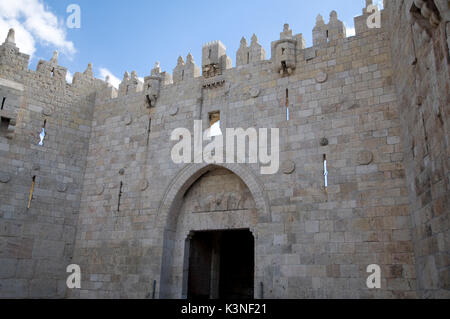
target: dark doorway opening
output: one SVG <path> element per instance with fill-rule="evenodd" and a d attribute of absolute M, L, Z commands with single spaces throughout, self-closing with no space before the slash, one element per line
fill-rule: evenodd
<path fill-rule="evenodd" d="M 191 237 L 189 252 L 188 293 L 187 297 L 192 300 L 213 299 L 254 299 L 254 238 L 252 234 L 249 230 L 233 230 L 231 231 L 219 231 L 197 232 Z"/>

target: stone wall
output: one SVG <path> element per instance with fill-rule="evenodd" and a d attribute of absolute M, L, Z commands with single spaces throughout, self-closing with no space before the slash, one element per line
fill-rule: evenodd
<path fill-rule="evenodd" d="M 179 59 L 175 84 L 157 65 L 142 84 L 135 75 L 126 74 L 118 92 L 109 89 L 96 104 L 81 206 L 74 262 L 83 266 L 83 289 L 71 292 L 70 297 L 151 297 L 156 279 L 156 296 L 179 298 L 182 290 L 174 292 L 165 265 L 171 265 L 170 256 L 176 244 L 177 218 L 185 193 L 194 182 L 214 166 L 202 165 L 177 165 L 172 162 L 170 134 L 176 128 L 187 128 L 193 131 L 193 119 L 201 119 L 206 130 L 209 112 L 221 111 L 221 128 L 280 128 L 282 169 L 275 175 L 261 175 L 259 165 L 232 164 L 218 165 L 230 170 L 246 183 L 255 199 L 258 215 L 254 231 L 256 243 L 256 298 L 262 281 L 267 298 L 416 298 L 416 278 L 403 156 L 400 120 L 391 64 L 389 35 L 386 28 L 371 30 L 361 27 L 355 37 L 346 38 L 336 12 L 332 12 L 329 24 L 318 18 L 318 36 L 331 35 L 311 48 L 305 48 L 302 35 L 294 35 L 287 24 L 272 48 L 272 59 L 263 61 L 263 54 L 252 55 L 252 59 L 241 58 L 238 67 L 230 68 L 229 63 L 209 62 L 229 60 L 220 42 L 211 43 L 204 48 L 219 46 L 221 50 L 211 50 L 213 57 L 202 64 L 204 77 L 188 71 L 182 78 L 183 59 Z M 366 286 L 366 267 L 371 264 L 380 264 L 383 273 L 382 290 L 368 290 Z M 324 187 L 322 158 L 326 153 L 329 165 L 329 188 Z M 225 226 L 232 230 L 235 226 L 224 219 Z M 215 184 L 210 187 L 221 192 L 221 184 Z M 245 51 L 246 41 L 241 41 L 241 53 Z M 286 116 L 286 104 L 289 108 L 289 121 Z M 194 230 L 206 228 L 200 223 Z M 258 49 L 256 36 L 252 45 Z M 286 88 L 290 100 L 286 103 Z"/>
<path fill-rule="evenodd" d="M 391 49 L 393 60 L 394 80 L 398 97 L 399 110 L 402 121 L 402 134 L 404 142 L 405 165 L 407 175 L 408 195 L 413 226 L 412 230 L 417 273 L 419 296 L 425 298 L 449 298 L 450 279 L 449 270 L 449 232 L 449 200 L 450 196 L 449 175 L 449 120 L 450 109 L 449 66 L 450 10 L 448 1 L 421 1 L 403 0 L 401 1 L 386 1 L 387 11 L 390 15 Z"/>
<path fill-rule="evenodd" d="M 65 296 L 66 284 L 66 267 L 71 263 L 84 175 L 94 102 L 94 79 L 85 79 L 88 83 L 83 84 L 79 74 L 79 88 L 67 84 L 65 78 L 66 69 L 57 65 L 57 54 L 50 62 L 40 61 L 38 71 L 27 70 L 29 56 L 20 53 L 14 43 L 6 41 L 0 48 L 0 98 L 4 102 L 0 113 L 3 124 L 9 119 L 9 126 L 0 132 L 0 297 L 29 298 L 61 298 Z M 41 131 L 45 121 L 46 134 L 43 146 L 39 146 Z M 35 178 L 32 200 L 29 200 L 34 176 Z"/>
<path fill-rule="evenodd" d="M 265 298 L 407 298 L 448 296 L 448 48 L 446 34 L 448 25 L 433 18 L 429 38 L 410 32 L 406 0 L 384 4 L 380 29 L 367 28 L 368 11 L 355 18 L 356 36 L 346 38 L 346 29 L 334 10 L 327 24 L 320 15 L 313 30 L 313 47 L 306 48 L 302 34 L 294 34 L 287 23 L 272 46 L 269 60 L 254 34 L 250 45 L 242 38 L 235 68 L 221 41 L 205 44 L 199 67 L 192 56 L 180 57 L 172 76 L 157 63 L 142 83 L 135 72 L 126 73 L 118 89 L 94 78 L 91 64 L 84 73 L 75 73 L 72 85 L 65 82 L 66 69 L 58 65 L 56 53 L 50 61 L 39 61 L 36 71 L 28 70 L 28 56 L 19 53 L 12 33 L 0 48 L 0 100 L 6 97 L 0 136 L 0 297 L 108 298 L 181 298 L 185 256 L 183 246 L 191 231 L 249 229 L 255 238 L 255 297 L 260 297 L 262 283 Z M 280 170 L 274 175 L 261 175 L 261 164 L 175 164 L 171 158 L 173 129 L 186 128 L 193 132 L 194 120 L 200 120 L 207 129 L 211 113 L 220 112 L 220 128 L 280 128 Z M 79 264 L 82 271 L 82 289 L 66 291 L 67 265 Z M 382 289 L 367 289 L 367 265 L 380 264 L 382 273 Z M 237 189 L 244 199 L 243 204 L 225 205 L 222 194 L 237 196 Z M 324 184 L 323 156 L 328 162 L 328 188 Z M 43 125 L 46 133 L 43 146 L 38 145 Z M 32 201 L 28 198 L 35 178 Z M 419 27 L 428 28 L 422 19 Z M 412 51 L 413 39 L 419 41 Z"/>

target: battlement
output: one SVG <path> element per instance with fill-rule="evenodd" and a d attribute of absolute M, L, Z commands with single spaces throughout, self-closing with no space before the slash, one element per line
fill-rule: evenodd
<path fill-rule="evenodd" d="M 221 41 L 215 40 L 204 44 L 202 48 L 202 61 L 200 69 L 195 63 L 193 56 L 189 53 L 185 61 L 180 56 L 172 75 L 166 72 L 162 72 L 159 63 L 152 71 L 145 84 L 141 83 L 134 73 L 125 75 L 120 86 L 116 92 L 106 81 L 95 79 L 91 63 L 83 73 L 78 72 L 74 74 L 73 81 L 69 84 L 75 88 L 96 88 L 102 92 L 103 98 L 113 98 L 139 92 L 147 91 L 151 85 L 156 86 L 149 78 L 158 77 L 158 81 L 163 86 L 182 83 L 188 80 L 200 77 L 207 78 L 213 78 L 232 68 L 232 60 L 226 53 L 226 47 Z M 297 67 L 299 56 L 303 56 L 308 60 L 314 58 L 316 53 L 316 48 L 326 45 L 336 45 L 337 41 L 343 41 L 346 37 L 346 29 L 343 22 L 339 20 L 336 11 L 331 11 L 328 24 L 320 14 L 312 33 L 313 39 L 313 47 L 306 49 L 305 40 L 302 34 L 294 35 L 288 24 L 285 24 L 279 39 L 271 43 L 271 56 L 269 62 L 273 64 L 273 70 L 283 76 L 290 76 Z M 29 60 L 29 56 L 22 54 L 15 45 L 15 37 L 14 30 L 10 30 L 5 43 L 0 46 L 0 68 L 8 67 L 12 71 L 26 71 Z M 236 67 L 242 67 L 255 63 L 266 61 L 266 51 L 258 42 L 258 37 L 254 33 L 249 46 L 244 36 L 236 55 Z M 65 79 L 67 72 L 66 68 L 58 65 L 58 55 L 57 51 L 49 61 L 38 61 L 36 72 L 48 81 L 52 81 L 60 86 L 66 85 Z M 355 18 L 356 37 L 369 30 L 366 22 L 369 12 L 364 8 L 361 16 Z M 373 0 L 366 0 L 366 6 L 373 5 Z M 111 93 L 105 95 L 105 89 Z"/>
<path fill-rule="evenodd" d="M 326 299 L 448 297 L 448 264 L 442 257 L 448 252 L 446 237 L 449 206 L 448 159 L 448 88 L 449 84 L 448 27 L 448 4 L 431 0 L 390 1 L 381 15 L 381 28 L 370 28 L 368 8 L 355 18 L 356 37 L 348 37 L 344 24 L 333 10 L 328 21 L 318 15 L 312 34 L 312 47 L 306 47 L 304 36 L 285 23 L 278 38 L 270 43 L 270 58 L 256 36 L 241 39 L 234 67 L 222 41 L 203 44 L 201 61 L 197 65 L 192 54 L 180 56 L 172 73 L 162 70 L 159 61 L 143 78 L 135 71 L 126 71 L 118 88 L 95 77 L 92 63 L 83 71 L 75 73 L 71 84 L 66 82 L 67 69 L 59 64 L 57 51 L 50 59 L 39 61 L 35 70 L 28 70 L 29 56 L 19 52 L 12 29 L 0 49 L 0 270 L 0 298 L 159 298 L 190 298 L 190 281 L 206 288 L 197 295 L 207 297 L 231 290 L 235 296 L 254 298 L 315 298 Z M 67 289 L 67 265 L 76 264 L 83 270 L 82 289 Z M 381 289 L 367 289 L 367 265 L 378 265 L 382 271 Z M 241 261 L 250 268 L 245 276 L 229 276 L 234 256 L 247 256 Z M 252 147 L 275 167 L 271 174 L 261 173 L 266 161 L 252 162 Z M 250 230 L 248 241 L 232 241 L 234 248 L 220 244 L 244 229 Z M 212 271 L 187 262 L 192 256 L 208 265 Z M 211 243 L 199 250 L 199 234 L 217 234 L 202 239 Z M 233 253 L 241 247 L 253 247 L 253 252 Z M 207 279 L 208 275 L 212 285 L 201 285 L 197 279 Z M 210 138 L 213 127 L 224 134 Z M 234 284 L 221 287 L 221 277 Z M 226 135 L 235 128 L 238 139 Z M 199 251 L 212 251 L 201 257 Z"/>

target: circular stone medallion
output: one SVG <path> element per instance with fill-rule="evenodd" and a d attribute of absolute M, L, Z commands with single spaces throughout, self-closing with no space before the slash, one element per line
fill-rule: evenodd
<path fill-rule="evenodd" d="M 316 77 L 316 81 L 319 83 L 323 83 L 327 81 L 328 77 L 327 73 L 323 72 L 320 72 Z"/>
<path fill-rule="evenodd" d="M 179 108 L 175 106 L 173 108 L 172 106 L 169 110 L 169 114 L 172 116 L 174 116 L 178 114 Z"/>
<path fill-rule="evenodd" d="M 285 161 L 282 165 L 282 170 L 284 174 L 288 175 L 292 174 L 295 170 L 296 166 L 294 162 L 289 160 L 290 161 Z"/>
<path fill-rule="evenodd" d="M 65 183 L 58 183 L 57 186 L 57 191 L 60 193 L 65 193 L 67 191 L 68 187 L 69 186 Z"/>
<path fill-rule="evenodd" d="M 10 176 L 9 174 L 4 172 L 0 172 L 0 183 L 8 183 L 10 180 Z"/>
<path fill-rule="evenodd" d="M 124 117 L 124 121 L 127 126 L 131 124 L 132 122 L 132 118 L 130 114 L 126 114 Z"/>
<path fill-rule="evenodd" d="M 103 194 L 105 188 L 104 185 L 97 185 L 95 189 L 95 195 L 98 195 L 99 196 Z"/>
<path fill-rule="evenodd" d="M 260 93 L 260 89 L 258 88 L 253 88 L 250 90 L 250 94 L 252 98 L 254 98 L 258 97 Z"/>
<path fill-rule="evenodd" d="M 147 180 L 144 180 L 140 182 L 140 187 L 141 191 L 145 191 L 148 188 L 149 184 Z"/>
<path fill-rule="evenodd" d="M 362 151 L 358 153 L 358 163 L 361 165 L 368 165 L 372 163 L 373 159 L 373 153 L 369 151 Z"/>

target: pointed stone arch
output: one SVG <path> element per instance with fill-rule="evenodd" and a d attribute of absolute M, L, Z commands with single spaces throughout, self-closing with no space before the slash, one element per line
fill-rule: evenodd
<path fill-rule="evenodd" d="M 170 298 L 174 296 L 170 291 L 170 285 L 168 277 L 172 267 L 172 253 L 174 246 L 174 239 L 176 232 L 176 227 L 179 211 L 182 204 L 184 195 L 194 183 L 207 173 L 213 170 L 221 168 L 229 170 L 243 181 L 250 191 L 255 202 L 258 215 L 258 224 L 265 223 L 270 223 L 272 219 L 268 197 L 262 184 L 249 167 L 244 164 L 189 164 L 180 171 L 171 182 L 167 188 L 164 194 L 156 216 L 156 227 L 158 231 L 158 239 L 159 245 L 163 248 L 161 252 L 161 262 L 160 283 L 158 289 L 158 295 L 162 298 Z M 250 230 L 254 232 L 255 228 Z M 256 234 L 253 235 L 257 238 Z"/>

